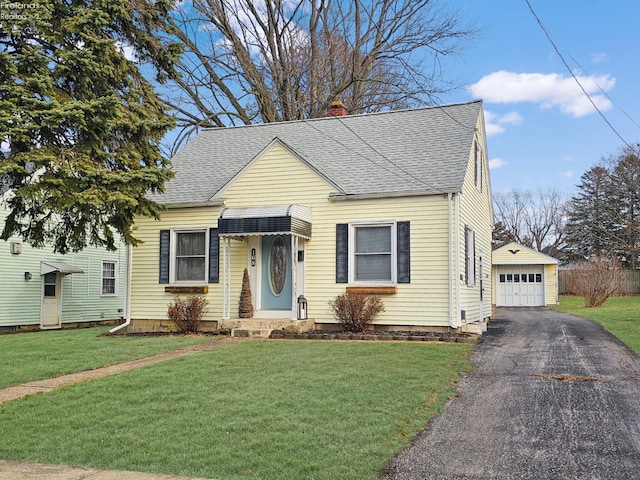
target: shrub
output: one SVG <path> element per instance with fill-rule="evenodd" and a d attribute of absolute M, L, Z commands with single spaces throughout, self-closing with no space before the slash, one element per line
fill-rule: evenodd
<path fill-rule="evenodd" d="M 580 262 L 570 274 L 568 279 L 570 291 L 575 294 L 584 297 L 586 307 L 594 307 L 601 306 L 606 300 L 610 296 L 620 289 L 625 279 L 623 270 L 619 261 L 614 258 L 605 256 L 598 256 L 588 261 Z"/>
<path fill-rule="evenodd" d="M 254 313 L 252 301 L 252 296 L 250 286 L 250 281 L 247 267 L 244 269 L 243 278 L 241 292 L 239 303 L 239 318 L 252 318 Z"/>
<path fill-rule="evenodd" d="M 193 295 L 183 299 L 177 296 L 175 297 L 173 303 L 169 304 L 167 315 L 175 324 L 179 333 L 197 333 L 199 329 L 202 319 L 207 312 L 206 308 L 208 301 L 205 297 Z"/>
<path fill-rule="evenodd" d="M 371 324 L 375 318 L 379 313 L 384 311 L 384 305 L 379 296 L 371 296 L 353 293 L 347 293 L 338 296 L 333 300 L 329 302 L 334 316 L 341 325 L 345 331 L 354 332 L 365 332 L 371 328 Z"/>

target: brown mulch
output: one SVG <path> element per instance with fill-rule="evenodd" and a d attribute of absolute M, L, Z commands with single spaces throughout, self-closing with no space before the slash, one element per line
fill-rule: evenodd
<path fill-rule="evenodd" d="M 459 343 L 475 343 L 479 336 L 465 333 L 441 332 L 388 331 L 375 331 L 363 333 L 357 333 L 340 331 L 297 333 L 289 333 L 283 330 L 274 330 L 269 338 L 276 339 L 324 340 L 349 340 L 372 341 L 419 341 Z"/>

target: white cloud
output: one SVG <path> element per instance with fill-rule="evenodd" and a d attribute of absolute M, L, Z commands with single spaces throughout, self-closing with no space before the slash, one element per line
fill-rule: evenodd
<path fill-rule="evenodd" d="M 598 52 L 591 55 L 591 59 L 592 63 L 596 64 L 604 62 L 608 62 L 609 58 L 607 54 L 602 52 Z"/>
<path fill-rule="evenodd" d="M 124 55 L 126 59 L 133 62 L 137 62 L 137 55 L 135 49 L 131 46 L 120 41 L 116 41 L 115 44 L 117 50 Z"/>
<path fill-rule="evenodd" d="M 562 177 L 569 178 L 573 178 L 574 176 L 574 172 L 570 170 L 563 172 L 560 174 Z"/>
<path fill-rule="evenodd" d="M 507 163 L 507 162 L 500 158 L 494 158 L 489 161 L 489 167 L 491 170 L 500 168 L 508 164 Z"/>
<path fill-rule="evenodd" d="M 565 76 L 558 74 L 518 73 L 503 71 L 498 71 L 485 76 L 468 88 L 472 95 L 477 98 L 481 98 L 487 102 L 505 104 L 527 102 L 537 103 L 543 108 L 559 108 L 561 112 L 576 117 L 580 117 L 596 112 L 593 106 L 576 81 L 570 76 Z M 608 75 L 576 76 L 581 85 L 601 111 L 609 110 L 613 105 L 599 90 L 609 91 L 615 85 L 616 79 Z"/>
<path fill-rule="evenodd" d="M 496 114 L 490 110 L 485 110 L 485 127 L 487 138 L 504 132 L 507 125 L 517 125 L 522 123 L 523 119 L 521 115 L 514 111 L 501 115 Z"/>
<path fill-rule="evenodd" d="M 188 5 L 187 0 L 180 0 L 176 1 L 173 7 L 173 10 L 180 12 L 184 11 Z"/>
<path fill-rule="evenodd" d="M 231 0 L 228 4 L 230 26 L 243 42 L 251 55 L 261 57 L 271 57 L 271 52 L 269 52 L 267 34 L 264 29 L 270 27 L 269 10 L 263 2 L 253 2 L 249 0 Z M 295 0 L 286 0 L 282 2 L 282 14 L 275 21 L 281 29 L 286 28 L 283 39 L 289 48 L 307 44 L 309 40 L 307 32 L 298 25 L 292 15 L 299 10 L 299 2 Z M 223 37 L 218 40 L 217 45 L 232 51 L 233 49 L 228 39 Z M 210 22 L 199 28 L 203 31 L 215 32 L 217 30 Z"/>
<path fill-rule="evenodd" d="M 500 117 L 500 123 L 510 125 L 518 125 L 522 123 L 523 123 L 523 117 L 518 113 L 514 111 L 512 111 Z"/>
<path fill-rule="evenodd" d="M 491 137 L 502 133 L 505 131 L 505 128 L 500 125 L 499 124 L 486 122 L 485 126 L 485 130 L 487 137 Z"/>

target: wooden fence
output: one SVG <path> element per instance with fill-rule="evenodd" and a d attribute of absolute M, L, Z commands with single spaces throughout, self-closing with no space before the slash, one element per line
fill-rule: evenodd
<path fill-rule="evenodd" d="M 640 270 L 631 270 L 629 269 L 625 271 L 626 280 L 625 285 L 616 293 L 622 295 L 636 295 L 640 294 Z M 560 295 L 570 293 L 569 285 L 569 281 L 568 281 L 570 273 L 579 271 L 573 270 L 558 270 L 558 287 Z"/>

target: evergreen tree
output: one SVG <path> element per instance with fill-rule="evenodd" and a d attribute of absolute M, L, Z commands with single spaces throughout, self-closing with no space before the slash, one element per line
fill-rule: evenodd
<path fill-rule="evenodd" d="M 499 248 L 509 243 L 517 241 L 515 236 L 501 221 L 497 221 L 494 225 L 492 235 L 492 248 L 495 249 Z"/>
<path fill-rule="evenodd" d="M 572 198 L 567 225 L 567 251 L 570 257 L 575 260 L 585 260 L 600 255 L 614 253 L 616 244 L 615 233 L 615 203 L 612 198 L 612 183 L 609 170 L 601 166 L 596 166 L 584 173 L 578 186 L 579 193 Z"/>
<path fill-rule="evenodd" d="M 624 266 L 634 269 L 640 267 L 639 257 L 640 253 L 640 159 L 637 146 L 624 149 L 618 157 L 616 163 L 611 172 L 612 184 L 612 198 L 617 207 L 616 226 L 617 252 Z"/>
<path fill-rule="evenodd" d="M 158 218 L 160 207 L 146 198 L 146 193 L 161 191 L 171 172 L 159 149 L 159 142 L 173 123 L 151 85 L 144 79 L 135 63 L 124 56 L 127 48 L 142 62 L 153 64 L 158 71 L 171 72 L 172 61 L 180 53 L 174 45 L 162 45 L 152 33 L 172 7 L 170 0 L 31 0 L 18 11 L 9 3 L 2 4 L 3 14 L 0 26 L 0 141 L 5 154 L 0 156 L 0 176 L 15 195 L 7 201 L 10 212 L 0 238 L 18 235 L 36 247 L 52 241 L 57 252 L 78 251 L 90 244 L 115 249 L 115 233 L 120 234 L 127 244 L 137 244 L 132 232 L 134 215 Z"/>
<path fill-rule="evenodd" d="M 250 280 L 248 270 L 246 267 L 244 270 L 240 297 L 239 304 L 239 318 L 252 318 L 254 313 L 252 301 L 252 296 L 250 286 Z"/>

